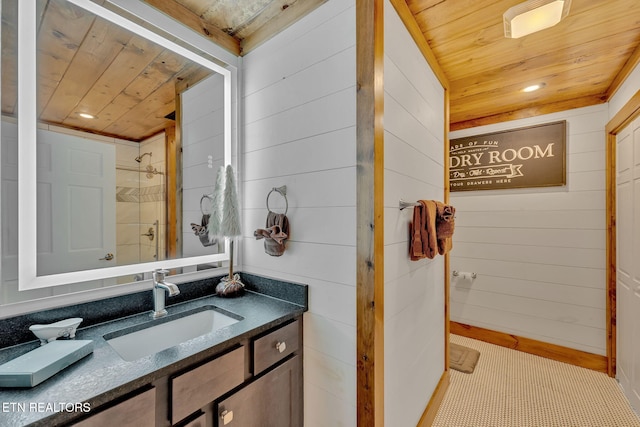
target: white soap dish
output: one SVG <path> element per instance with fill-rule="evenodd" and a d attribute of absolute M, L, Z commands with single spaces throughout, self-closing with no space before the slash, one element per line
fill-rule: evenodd
<path fill-rule="evenodd" d="M 76 330 L 79 325 L 83 320 L 82 318 L 70 318 L 53 323 L 44 325 L 38 324 L 30 326 L 29 328 L 40 340 L 42 346 L 61 337 L 71 338 L 75 338 Z"/>

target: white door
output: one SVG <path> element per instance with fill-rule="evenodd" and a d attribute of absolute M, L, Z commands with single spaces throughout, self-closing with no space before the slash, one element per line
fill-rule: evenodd
<path fill-rule="evenodd" d="M 116 265 L 115 212 L 115 149 L 113 145 L 66 134 L 40 131 L 38 135 L 38 187 L 37 212 L 38 254 L 37 267 L 38 275 L 44 275 L 114 266 Z"/>
<path fill-rule="evenodd" d="M 617 163 L 616 167 L 617 183 L 616 199 L 617 203 L 617 311 L 617 370 L 616 375 L 627 397 L 636 411 L 640 412 L 640 261 L 640 201 L 640 118 L 638 118 L 617 135 Z"/>

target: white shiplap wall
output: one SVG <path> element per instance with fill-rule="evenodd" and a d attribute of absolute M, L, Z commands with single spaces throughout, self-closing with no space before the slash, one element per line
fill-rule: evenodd
<path fill-rule="evenodd" d="M 224 80 L 222 75 L 215 74 L 185 91 L 181 94 L 182 110 L 182 195 L 183 199 L 182 224 L 182 234 L 183 256 L 196 256 L 217 253 L 217 246 L 203 246 L 199 239 L 192 230 L 190 223 L 201 224 L 203 212 L 200 205 L 203 195 L 212 194 L 215 184 L 217 174 L 219 167 L 224 165 Z M 204 199 L 203 203 L 204 213 L 210 213 L 211 203 Z"/>
<path fill-rule="evenodd" d="M 567 151 L 567 186 L 536 189 L 505 190 L 451 193 L 451 202 L 456 208 L 456 227 L 450 270 L 477 272 L 479 277 L 472 281 L 454 278 L 451 282 L 451 320 L 547 342 L 601 355 L 606 354 L 605 282 L 605 126 L 608 119 L 608 105 L 603 104 L 526 119 L 452 132 L 449 137 L 455 138 L 522 127 L 561 120 L 568 120 Z"/>
<path fill-rule="evenodd" d="M 422 199 L 444 200 L 444 90 L 403 24 L 390 2 L 386 0 L 384 17 L 385 37 L 384 87 L 385 91 L 384 105 L 385 149 L 384 154 L 385 258 L 385 425 L 403 427 L 415 426 L 420 419 L 444 371 L 444 258 L 438 255 L 434 260 L 409 261 L 408 225 L 412 218 L 413 209 L 399 210 L 398 205 L 400 199 L 411 201 Z"/>
<path fill-rule="evenodd" d="M 305 426 L 310 427 L 356 426 L 356 172 L 355 7 L 354 0 L 330 0 L 312 13 L 243 57 L 242 78 L 243 108 L 241 121 L 244 138 L 241 156 L 243 189 L 243 271 L 308 284 L 310 308 L 304 319 L 304 360 Z M 264 253 L 263 242 L 254 240 L 253 231 L 264 226 L 267 213 L 265 199 L 271 188 L 287 185 L 291 231 L 285 253 L 280 257 L 272 257 Z M 280 212 L 283 205 L 280 195 L 273 193 L 270 199 L 270 209 Z"/>

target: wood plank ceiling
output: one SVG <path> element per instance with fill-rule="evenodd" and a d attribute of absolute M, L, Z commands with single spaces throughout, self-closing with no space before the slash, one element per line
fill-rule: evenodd
<path fill-rule="evenodd" d="M 640 59 L 640 0 L 573 0 L 569 16 L 555 27 L 518 39 L 508 39 L 503 36 L 502 13 L 522 0 L 405 0 L 450 84 L 451 129 L 458 129 L 606 102 Z M 209 73 L 162 48 L 86 14 L 62 0 L 39 0 L 45 13 L 41 22 L 39 55 L 41 84 L 39 100 L 42 121 L 140 141 L 171 124 L 164 116 L 174 111 L 176 86 L 196 82 Z M 144 0 L 237 55 L 243 55 L 328 0 Z M 19 0 L 3 0 L 2 114 L 11 115 L 15 107 L 15 6 Z M 82 110 L 94 114 L 99 118 L 91 122 L 81 121 L 76 114 Z M 544 89 L 524 94 L 521 89 L 533 83 L 545 83 Z"/>
<path fill-rule="evenodd" d="M 505 11 L 523 0 L 405 0 L 450 83 L 451 129 L 457 129 L 606 102 L 640 58 L 640 0 L 573 0 L 569 15 L 557 26 L 517 39 L 506 39 L 503 34 L 502 16 Z M 539 83 L 546 84 L 541 90 L 529 93 L 520 92 L 524 87 Z"/>
<path fill-rule="evenodd" d="M 517 39 L 504 38 L 502 16 L 505 11 L 524 0 L 405 0 L 450 84 L 451 129 L 457 129 L 536 115 L 606 102 L 640 59 L 640 0 L 573 0 L 569 16 L 555 27 Z M 211 36 L 237 54 L 243 54 L 325 0 L 145 0 L 200 32 Z M 530 93 L 520 92 L 524 87 L 543 82 L 543 89 Z"/>

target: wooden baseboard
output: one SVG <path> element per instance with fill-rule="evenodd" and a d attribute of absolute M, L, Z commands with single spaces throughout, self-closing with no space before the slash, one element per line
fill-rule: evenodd
<path fill-rule="evenodd" d="M 487 342 L 493 344 L 514 349 L 554 360 L 578 366 L 605 373 L 608 373 L 608 363 L 606 357 L 561 346 L 518 336 L 451 321 L 450 324 L 450 333 Z"/>
<path fill-rule="evenodd" d="M 438 384 L 421 418 L 416 427 L 430 427 L 433 423 L 443 400 L 450 383 L 450 375 L 449 371 L 444 371 Z"/>

